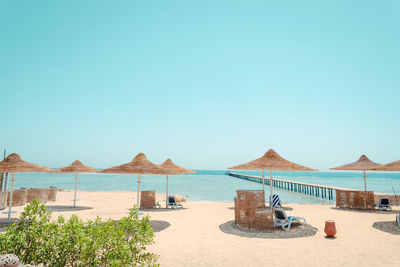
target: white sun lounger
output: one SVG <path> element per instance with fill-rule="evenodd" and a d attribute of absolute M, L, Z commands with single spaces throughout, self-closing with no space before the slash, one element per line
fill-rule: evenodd
<path fill-rule="evenodd" d="M 297 222 L 301 223 L 303 226 L 306 222 L 305 218 L 301 217 L 291 216 L 287 216 L 283 208 L 275 208 L 274 211 L 275 216 L 274 223 L 275 226 L 281 226 L 284 231 L 285 229 L 285 231 L 290 229 L 292 223 Z"/>
<path fill-rule="evenodd" d="M 179 208 L 183 208 L 183 205 L 179 202 L 177 202 L 175 196 L 169 196 L 168 199 L 168 203 L 167 207 L 171 207 L 175 209 L 177 209 L 179 206 Z"/>

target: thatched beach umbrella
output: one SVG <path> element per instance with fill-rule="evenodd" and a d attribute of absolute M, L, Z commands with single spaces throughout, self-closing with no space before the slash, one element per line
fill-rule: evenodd
<path fill-rule="evenodd" d="M 140 180 L 142 174 L 157 175 L 175 174 L 175 172 L 165 169 L 149 161 L 146 157 L 144 153 L 139 153 L 132 161 L 127 163 L 102 170 L 101 173 L 125 174 L 138 174 L 138 179 L 137 202 L 137 208 L 139 208 Z"/>
<path fill-rule="evenodd" d="M 171 171 L 177 172 L 176 173 L 176 174 L 191 173 L 195 173 L 194 171 L 178 166 L 177 165 L 173 163 L 171 159 L 167 159 L 165 162 L 159 165 L 160 166 Z M 168 206 L 168 173 L 166 176 L 166 209 Z"/>
<path fill-rule="evenodd" d="M 4 172 L 7 173 L 11 172 L 12 174 L 11 189 L 9 203 L 8 221 L 10 224 L 11 218 L 12 201 L 13 195 L 13 189 L 15 172 L 43 172 L 52 173 L 57 172 L 56 170 L 45 167 L 35 164 L 23 161 L 18 154 L 14 153 L 12 153 L 2 161 L 0 163 L 0 172 Z"/>
<path fill-rule="evenodd" d="M 249 170 L 262 170 L 263 189 L 264 191 L 264 171 L 266 170 L 270 171 L 270 206 L 272 210 L 271 200 L 273 191 L 272 189 L 272 171 L 317 171 L 319 170 L 309 168 L 283 159 L 279 154 L 272 149 L 269 149 L 263 156 L 257 159 L 244 164 L 243 164 L 228 168 L 228 169 Z"/>
<path fill-rule="evenodd" d="M 332 170 L 359 170 L 363 171 L 364 175 L 364 188 L 365 192 L 367 191 L 366 180 L 366 171 L 368 170 L 372 170 L 376 168 L 382 167 L 382 165 L 378 163 L 376 163 L 370 160 L 366 155 L 363 155 L 355 162 L 329 169 Z"/>
<path fill-rule="evenodd" d="M 379 171 L 400 171 L 400 160 L 398 160 L 393 162 L 380 166 L 382 167 L 375 168 L 372 170 Z M 396 201 L 398 201 L 397 198 L 396 194 L 394 190 L 394 187 L 392 187 L 393 191 L 395 195 Z"/>
<path fill-rule="evenodd" d="M 382 167 L 375 168 L 372 170 L 381 171 L 400 171 L 400 160 L 396 161 L 380 166 Z"/>
<path fill-rule="evenodd" d="M 74 202 L 73 207 L 77 206 L 76 205 L 76 195 L 77 187 L 78 173 L 93 173 L 98 172 L 98 170 L 84 165 L 78 160 L 75 160 L 72 164 L 62 168 L 61 168 L 57 170 L 63 173 L 75 173 L 75 185 L 74 198 Z"/>

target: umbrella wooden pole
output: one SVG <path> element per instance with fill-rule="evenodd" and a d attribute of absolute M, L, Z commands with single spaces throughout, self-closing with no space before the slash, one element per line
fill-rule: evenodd
<path fill-rule="evenodd" d="M 3 175 L 2 186 L 1 190 L 4 191 L 6 191 L 8 187 L 8 172 L 4 173 L 2 173 Z M 4 155 L 3 159 L 5 159 L 6 155 L 6 150 L 4 150 Z"/>
<path fill-rule="evenodd" d="M 5 191 L 3 190 L 4 186 L 5 173 L 2 172 L 0 178 L 0 191 Z M 3 160 L 5 159 L 6 151 L 5 149 L 4 151 L 4 155 Z"/>
<path fill-rule="evenodd" d="M 262 179 L 263 191 L 265 191 L 264 186 L 265 186 L 264 179 L 264 168 L 262 171 Z M 265 196 L 265 193 L 264 194 Z"/>
<path fill-rule="evenodd" d="M 364 192 L 365 190 L 364 199 L 364 204 L 366 207 L 366 193 L 367 189 L 366 184 L 366 170 L 364 170 L 364 176 L 363 174 L 364 178 L 363 176 L 364 180 Z"/>
<path fill-rule="evenodd" d="M 138 178 L 138 183 L 137 198 L 137 209 L 139 209 L 139 204 L 140 200 L 139 195 L 140 197 L 140 180 L 141 176 L 139 173 Z"/>
<path fill-rule="evenodd" d="M 8 221 L 9 225 L 11 221 L 11 212 L 12 208 L 13 192 L 14 178 L 14 174 L 15 174 L 13 171 L 12 176 L 11 189 L 9 203 Z"/>
<path fill-rule="evenodd" d="M 272 205 L 272 196 L 273 192 L 272 179 L 272 171 L 270 171 L 270 198 L 269 202 L 271 210 L 271 212 L 273 208 Z"/>
<path fill-rule="evenodd" d="M 76 173 L 75 178 L 75 185 L 74 198 L 74 202 L 73 207 L 76 207 L 76 197 L 77 187 L 78 173 Z"/>
<path fill-rule="evenodd" d="M 8 187 L 9 175 L 9 173 L 7 173 L 5 174 L 4 187 L 4 191 L 6 191 Z"/>
<path fill-rule="evenodd" d="M 166 208 L 168 208 L 168 175 L 166 175 Z"/>
<path fill-rule="evenodd" d="M 366 170 L 364 170 L 364 187 L 365 193 L 367 191 L 366 180 Z"/>
<path fill-rule="evenodd" d="M 8 173 L 2 173 L 1 191 L 6 191 L 8 186 Z"/>
<path fill-rule="evenodd" d="M 1 186 L 0 191 L 5 191 L 6 177 L 6 173 L 1 173 L 0 184 Z"/>

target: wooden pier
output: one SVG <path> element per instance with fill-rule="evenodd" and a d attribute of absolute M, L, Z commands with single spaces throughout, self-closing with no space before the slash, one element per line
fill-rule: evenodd
<path fill-rule="evenodd" d="M 271 184 L 275 187 L 291 191 L 324 199 L 333 200 L 336 195 L 336 190 L 352 190 L 352 189 L 321 185 L 305 183 L 298 182 L 279 179 L 273 179 Z M 258 176 L 246 175 L 232 172 L 227 170 L 226 175 L 241 179 L 259 183 L 263 184 L 262 183 L 262 177 Z M 269 186 L 270 182 L 268 177 L 264 177 L 264 184 Z"/>

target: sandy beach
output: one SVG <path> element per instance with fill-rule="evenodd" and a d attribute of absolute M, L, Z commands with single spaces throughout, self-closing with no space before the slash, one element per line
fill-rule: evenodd
<path fill-rule="evenodd" d="M 157 209 L 153 211 L 142 212 L 151 216 L 151 220 L 168 222 L 170 226 L 163 230 L 155 233 L 155 244 L 149 247 L 151 251 L 160 255 L 159 261 L 162 266 L 264 266 L 268 265 L 291 266 L 378 266 L 397 266 L 400 259 L 400 236 L 382 231 L 373 227 L 374 222 L 395 221 L 395 212 L 368 212 L 340 210 L 330 205 L 286 204 L 288 215 L 294 215 L 306 218 L 308 226 L 318 228 L 314 235 L 305 237 L 293 238 L 269 238 L 259 232 L 247 237 L 245 230 L 239 235 L 233 229 L 229 234 L 229 222 L 234 220 L 234 209 L 233 202 L 186 202 L 183 209 L 174 210 Z M 53 219 L 60 215 L 67 217 L 74 213 L 83 219 L 93 219 L 98 216 L 117 220 L 126 215 L 128 211 L 136 201 L 136 193 L 123 191 L 115 192 L 78 192 L 79 209 L 73 210 L 68 206 L 72 205 L 73 191 L 59 191 L 56 202 L 50 202 L 46 204 L 53 212 Z M 335 220 L 338 233 L 336 239 L 326 239 L 324 232 L 324 224 L 327 219 Z M 0 219 L 2 223 L 6 218 L 6 214 L 1 214 Z M 15 207 L 16 211 L 21 212 L 24 207 Z M 225 232 L 221 230 L 220 225 L 225 225 Z M 399 207 L 394 207 L 398 212 Z M 161 202 L 162 193 L 159 197 Z"/>

